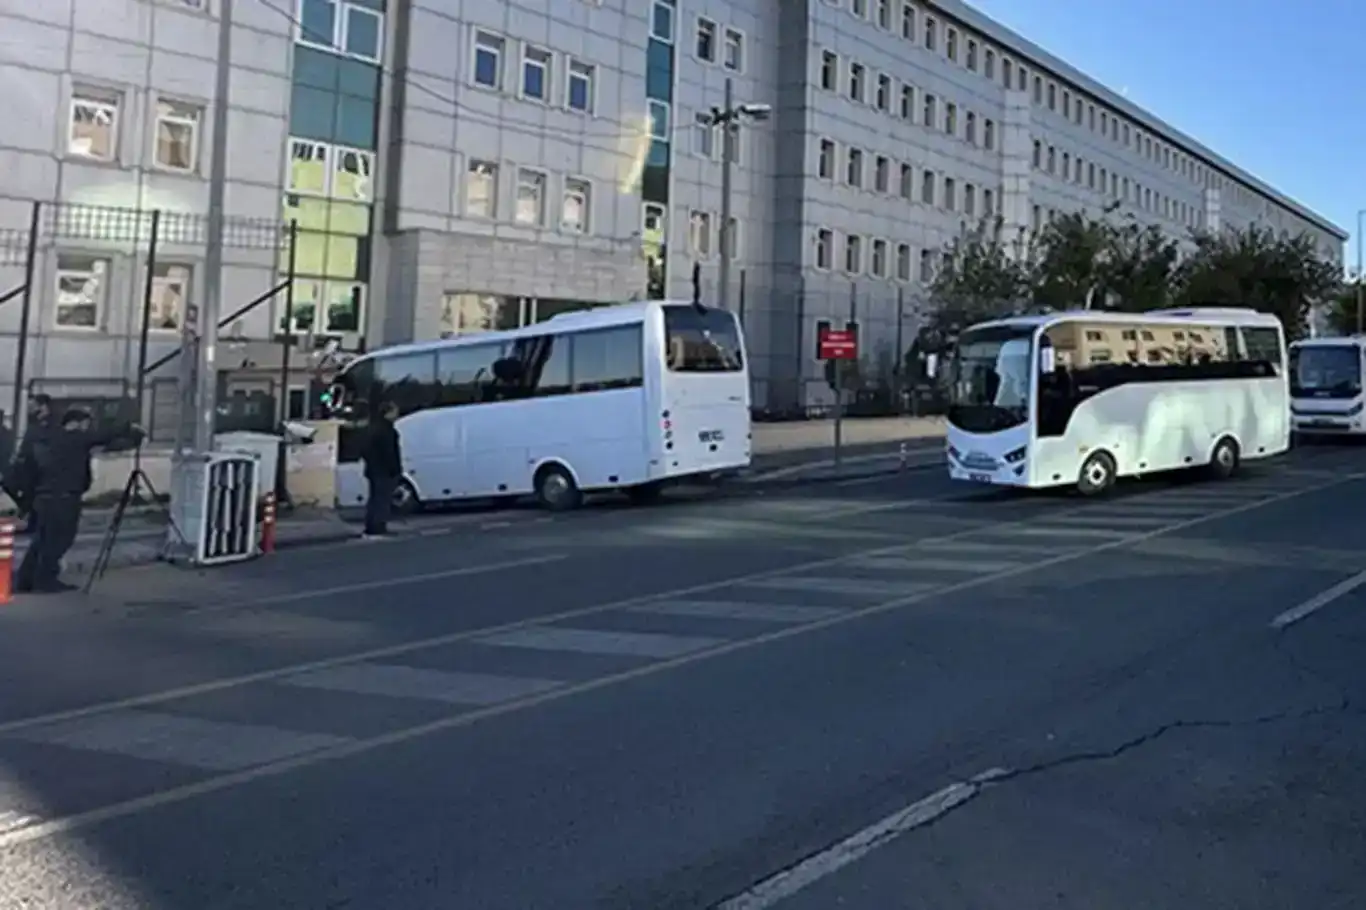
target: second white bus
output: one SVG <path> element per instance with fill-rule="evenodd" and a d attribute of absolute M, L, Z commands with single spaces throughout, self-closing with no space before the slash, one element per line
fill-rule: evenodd
<path fill-rule="evenodd" d="M 1280 454 L 1289 448 L 1289 397 L 1284 336 L 1276 317 L 1245 309 L 1197 309 L 1128 314 L 1085 311 L 1013 318 L 973 326 L 960 335 L 951 365 L 947 442 L 949 473 L 953 479 L 1031 488 L 1075 485 L 1083 495 L 1106 492 L 1119 477 L 1206 466 L 1218 477 L 1233 474 L 1242 461 Z"/>
<path fill-rule="evenodd" d="M 428 504 L 462 499 L 533 496 L 546 508 L 559 510 L 577 507 L 586 491 L 621 490 L 640 502 L 652 498 L 669 482 L 728 474 L 748 467 L 751 460 L 750 383 L 741 327 L 732 313 L 688 303 L 657 301 L 610 306 L 560 315 L 524 328 L 386 348 L 352 362 L 338 378 L 335 406 L 345 421 L 338 442 L 337 497 L 339 506 L 362 505 L 368 493 L 360 457 L 369 414 L 385 400 L 397 403 L 404 465 L 395 505 L 401 511 Z"/>
<path fill-rule="evenodd" d="M 1295 434 L 1307 437 L 1342 436 L 1359 437 L 1366 433 L 1366 401 L 1363 397 L 1363 362 L 1366 357 L 1366 338 L 1348 337 L 1305 339 L 1292 344 L 1290 352 L 1290 376 L 1292 429 Z"/>

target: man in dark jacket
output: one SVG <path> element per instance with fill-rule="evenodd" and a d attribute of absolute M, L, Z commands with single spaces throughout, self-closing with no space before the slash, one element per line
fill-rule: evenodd
<path fill-rule="evenodd" d="M 52 401 L 49 395 L 38 393 L 29 400 L 28 421 L 26 431 L 4 480 L 4 490 L 14 501 L 20 515 L 26 518 L 26 525 L 21 533 L 34 534 L 37 528 L 38 516 L 34 506 L 35 485 L 37 477 L 37 467 L 34 460 L 34 448 L 52 429 Z"/>
<path fill-rule="evenodd" d="M 386 536 L 393 495 L 403 473 L 400 437 L 394 423 L 398 416 L 398 408 L 394 402 L 384 402 L 372 420 L 363 457 L 365 473 L 368 483 L 364 538 L 378 538 Z"/>
<path fill-rule="evenodd" d="M 74 407 L 63 414 L 60 425 L 35 441 L 33 456 L 36 472 L 34 487 L 34 511 L 41 517 L 31 545 L 16 573 L 14 587 L 15 591 L 54 592 L 75 589 L 59 580 L 61 561 L 75 540 L 79 529 L 83 498 L 90 488 L 93 477 L 91 458 L 94 448 L 109 446 L 128 436 L 141 437 L 142 430 L 132 424 L 106 431 L 93 431 L 90 412 Z"/>

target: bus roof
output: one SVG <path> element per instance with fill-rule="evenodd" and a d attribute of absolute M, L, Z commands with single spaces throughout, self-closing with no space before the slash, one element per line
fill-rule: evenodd
<path fill-rule="evenodd" d="M 1312 347 L 1361 347 L 1366 344 L 1366 337 L 1359 335 L 1333 336 L 1302 339 L 1292 343 L 1291 348 Z"/>
<path fill-rule="evenodd" d="M 1280 326 L 1277 316 L 1245 308 L 1208 307 L 1204 308 L 1155 310 L 1138 313 L 1124 313 L 1107 311 L 1079 310 L 1018 316 L 978 323 L 970 328 L 1009 326 L 1046 328 L 1060 323 L 1082 321 L 1104 324 L 1126 324 L 1143 323 L 1176 325 L 1195 323 L 1204 325 L 1247 326 Z"/>
<path fill-rule="evenodd" d="M 648 314 L 669 305 L 692 306 L 691 300 L 664 299 L 606 305 L 558 314 L 550 319 L 516 329 L 501 331 L 485 331 L 433 340 L 390 345 L 367 352 L 355 360 L 381 354 L 385 355 L 429 352 L 457 346 L 513 341 L 520 338 L 540 336 L 555 331 L 578 331 L 642 323 Z"/>

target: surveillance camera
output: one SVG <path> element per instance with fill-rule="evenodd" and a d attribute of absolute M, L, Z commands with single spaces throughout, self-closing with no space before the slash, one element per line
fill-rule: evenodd
<path fill-rule="evenodd" d="M 766 120 L 771 116 L 772 110 L 771 104 L 749 103 L 741 106 L 740 111 L 745 115 L 757 120 Z"/>

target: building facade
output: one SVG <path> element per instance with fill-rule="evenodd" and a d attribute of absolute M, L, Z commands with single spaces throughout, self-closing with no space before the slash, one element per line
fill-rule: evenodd
<path fill-rule="evenodd" d="M 868 369 L 885 371 L 918 328 L 942 248 L 977 219 L 997 215 L 1007 231 L 1030 232 L 1058 213 L 1079 210 L 1160 225 L 1174 234 L 1256 223 L 1314 237 L 1327 256 L 1340 258 L 1344 232 L 1037 47 L 954 0 L 486 0 L 235 0 L 228 137 L 224 312 L 267 294 L 267 301 L 226 327 L 219 363 L 237 384 L 275 382 L 282 331 L 336 340 L 349 349 L 536 322 L 564 310 L 649 296 L 691 297 L 696 266 L 703 299 L 715 299 L 723 241 L 732 263 L 729 305 L 744 312 L 759 407 L 817 403 L 826 395 L 813 345 L 819 324 L 857 321 Z M 60 213 L 91 206 L 178 213 L 153 262 L 153 349 L 173 350 L 186 314 L 204 294 L 205 233 L 190 220 L 206 212 L 219 0 L 0 0 L 0 78 L 10 115 L 0 141 L 1 293 L 23 280 L 21 242 L 33 199 Z M 147 260 L 146 226 L 139 215 L 114 233 L 68 224 L 71 214 L 40 231 L 28 351 L 29 373 L 46 383 L 119 381 L 133 372 Z M 768 106 L 770 118 L 722 132 L 697 120 L 722 105 L 728 79 L 737 102 Z M 0 303 L 0 364 L 15 361 L 19 308 Z M 293 294 L 270 293 L 288 273 L 289 249 L 261 225 L 296 223 Z M 728 155 L 733 166 L 730 231 L 722 232 L 722 168 Z"/>

